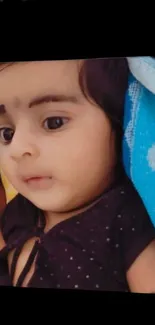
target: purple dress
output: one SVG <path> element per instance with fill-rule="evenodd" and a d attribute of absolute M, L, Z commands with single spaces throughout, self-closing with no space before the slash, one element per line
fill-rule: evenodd
<path fill-rule="evenodd" d="M 3 216 L 1 222 L 1 227 L 4 238 L 7 244 L 0 253 L 0 285 L 11 285 L 14 274 L 17 261 L 25 242 L 29 239 L 35 236 L 40 236 L 40 242 L 36 240 L 27 262 L 23 270 L 18 279 L 17 286 L 21 286 L 37 254 L 34 273 L 27 287 L 74 289 L 116 291 L 130 291 L 126 279 L 126 273 L 132 264 L 138 256 L 155 237 L 155 230 L 140 198 L 130 182 L 127 178 L 123 178 L 121 181 L 117 182 L 114 186 L 101 196 L 99 201 L 92 207 L 83 213 L 61 222 L 44 234 L 45 221 L 42 213 L 28 201 L 19 195 L 9 203 Z M 12 263 L 10 275 L 8 272 L 7 259 L 7 253 L 14 248 L 16 249 Z M 42 221 L 41 227 L 37 227 L 39 217 Z"/>

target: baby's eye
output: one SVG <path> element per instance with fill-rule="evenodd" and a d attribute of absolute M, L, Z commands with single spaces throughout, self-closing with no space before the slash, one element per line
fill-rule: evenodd
<path fill-rule="evenodd" d="M 12 139 L 14 134 L 14 130 L 10 128 L 6 127 L 5 128 L 1 128 L 0 131 L 0 138 L 1 142 L 6 143 L 4 144 L 10 143 Z"/>
<path fill-rule="evenodd" d="M 65 124 L 67 123 L 69 119 L 68 118 L 58 117 L 54 116 L 56 117 L 50 117 L 46 119 L 43 123 L 43 125 L 45 129 L 54 130 L 60 128 Z"/>

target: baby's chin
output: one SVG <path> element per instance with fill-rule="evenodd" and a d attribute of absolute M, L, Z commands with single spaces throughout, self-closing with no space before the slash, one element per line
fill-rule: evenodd
<path fill-rule="evenodd" d="M 61 194 L 62 195 L 56 195 L 48 193 L 42 192 L 44 193 L 38 192 L 40 193 L 30 193 L 27 195 L 25 195 L 21 194 L 25 197 L 35 206 L 39 209 L 45 212 L 64 213 L 69 210 L 72 210 L 72 203 L 67 198 L 65 194 L 65 196 Z"/>
<path fill-rule="evenodd" d="M 91 201 L 93 201 L 93 195 L 89 195 L 89 197 L 85 197 L 84 193 L 79 193 L 78 189 L 73 190 L 73 187 L 67 186 L 55 186 L 50 189 L 46 190 L 40 190 L 40 189 L 33 191 L 28 191 L 24 189 L 23 188 L 23 193 L 21 193 L 24 197 L 28 199 L 31 203 L 39 209 L 45 212 L 66 214 L 66 213 L 73 214 L 71 213 L 76 214 L 78 210 L 82 210 L 80 208 L 88 202 L 88 208 Z"/>

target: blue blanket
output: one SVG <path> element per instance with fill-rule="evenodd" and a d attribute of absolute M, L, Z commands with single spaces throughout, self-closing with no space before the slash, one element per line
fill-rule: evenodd
<path fill-rule="evenodd" d="M 148 57 L 128 58 L 130 72 L 128 89 L 126 97 L 125 105 L 124 128 L 123 151 L 123 157 L 125 169 L 129 177 L 132 181 L 140 195 L 152 220 L 152 221 L 155 226 L 155 59 Z"/>

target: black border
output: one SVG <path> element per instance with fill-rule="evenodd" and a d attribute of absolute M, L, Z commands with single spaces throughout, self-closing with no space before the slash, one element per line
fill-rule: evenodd
<path fill-rule="evenodd" d="M 89 324 L 91 322 L 95 323 L 95 325 L 102 324 L 115 324 L 123 322 L 123 325 L 125 325 L 129 322 L 134 324 L 137 319 L 137 324 L 141 324 L 145 315 L 147 324 L 150 322 L 152 313 L 154 323 L 154 312 L 155 294 L 143 294 L 103 292 L 98 292 L 74 290 L 35 289 L 29 288 L 18 288 L 0 287 L 1 305 L 1 322 L 4 316 L 4 320 L 6 323 L 6 316 L 16 323 L 19 318 L 20 324 L 26 322 L 26 325 L 32 324 L 34 318 L 35 325 L 38 321 L 43 324 L 56 322 L 56 324 L 60 322 L 66 323 L 71 322 L 72 324 L 77 323 L 81 325 Z"/>
<path fill-rule="evenodd" d="M 6 294 L 8 296 L 10 301 L 20 299 L 22 304 L 25 300 L 33 303 L 35 302 L 46 303 L 55 300 L 55 304 L 56 303 L 64 301 L 64 305 L 67 301 L 66 299 L 74 304 L 76 300 L 81 304 L 84 302 L 85 305 L 90 304 L 98 304 L 108 305 L 120 303 L 123 305 L 126 304 L 131 304 L 131 303 L 135 304 L 139 303 L 143 304 L 149 303 L 150 305 L 155 302 L 155 294 L 146 294 L 117 292 L 113 292 L 82 290 L 51 289 L 35 288 L 22 288 L 10 287 L 0 286 L 0 295 L 1 297 Z"/>
<path fill-rule="evenodd" d="M 151 314 L 153 318 L 154 323 L 154 307 L 155 295 L 150 295 L 126 294 L 116 293 L 82 292 L 54 290 L 50 289 L 32 289 L 4 288 L 0 287 L 1 303 L 1 322 L 5 323 L 9 320 L 17 325 L 17 321 L 21 324 L 25 323 L 28 325 L 32 323 L 37 324 L 38 320 L 42 324 L 50 324 L 63 322 L 63 324 L 71 322 L 73 324 L 78 323 L 76 324 L 85 325 L 91 322 L 96 325 L 103 324 L 120 324 L 121 322 L 125 325 L 129 322 L 131 324 L 137 323 L 139 325 L 145 320 L 147 325 L 151 320 Z"/>
<path fill-rule="evenodd" d="M 112 57 L 141 56 L 155 56 L 153 44 L 154 36 L 151 36 L 151 29 L 147 32 L 145 23 L 145 34 L 140 24 L 134 22 L 134 16 L 131 16 L 127 9 L 125 13 L 119 13 L 115 14 L 115 9 L 111 3 L 111 10 L 104 5 L 100 7 L 96 6 L 92 6 L 93 14 L 90 6 L 85 7 L 77 4 L 72 4 L 71 8 L 58 4 L 57 10 L 51 1 L 28 1 L 24 2 L 20 1 L 10 1 L 4 0 L 4 3 L 0 3 L 0 61 L 54 60 L 67 59 L 84 59 L 89 58 Z"/>

